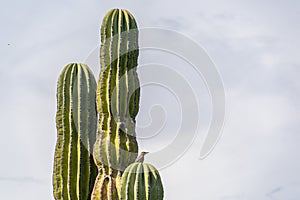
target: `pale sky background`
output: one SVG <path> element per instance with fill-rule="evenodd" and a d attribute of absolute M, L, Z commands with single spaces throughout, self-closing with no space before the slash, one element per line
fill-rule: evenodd
<path fill-rule="evenodd" d="M 218 68 L 223 79 L 227 98 L 226 107 L 226 120 L 221 139 L 212 153 L 204 160 L 198 160 L 203 136 L 201 131 L 191 147 L 177 162 L 160 171 L 164 183 L 166 200 L 180 200 L 184 199 L 197 200 L 300 200 L 300 129 L 299 125 L 300 113 L 300 84 L 299 80 L 300 68 L 299 50 L 300 42 L 300 2 L 296 0 L 276 0 L 222 1 L 212 0 L 208 1 L 194 0 L 179 1 L 169 0 L 124 0 L 120 2 L 108 0 L 91 0 L 45 1 L 37 0 L 19 1 L 1 1 L 0 21 L 1 25 L 0 50 L 0 92 L 1 127 L 0 154 L 1 158 L 0 173 L 0 199 L 10 200 L 25 199 L 35 200 L 52 199 L 52 167 L 54 147 L 56 139 L 55 118 L 56 105 L 55 94 L 57 77 L 64 66 L 71 62 L 83 62 L 99 42 L 99 29 L 102 18 L 109 9 L 116 7 L 129 9 L 134 15 L 140 27 L 160 27 L 178 31 L 190 37 L 204 47 Z M 140 147 L 153 152 L 165 147 L 175 135 L 171 132 L 163 131 L 160 139 L 140 140 Z M 152 102 L 167 101 L 160 91 L 151 99 L 152 94 L 150 89 L 143 89 L 142 94 L 142 101 L 141 105 L 145 105 L 138 116 L 138 123 L 143 124 L 147 119 L 147 105 Z M 199 104 L 202 121 L 199 130 L 205 130 L 209 121 L 209 99 L 202 81 L 196 91 L 203 99 Z M 140 62 L 147 63 L 146 59 L 162 63 L 168 63 L 161 55 L 141 53 Z M 168 106 L 170 124 L 176 124 L 178 112 L 171 102 Z M 180 68 L 179 64 L 173 63 L 175 67 Z"/>

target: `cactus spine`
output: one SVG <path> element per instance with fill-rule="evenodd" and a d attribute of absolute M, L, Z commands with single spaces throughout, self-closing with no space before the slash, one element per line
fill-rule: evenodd
<path fill-rule="evenodd" d="M 92 189 L 97 171 L 94 161 L 91 155 L 92 147 L 95 141 L 96 135 L 96 131 L 97 117 L 95 107 L 96 82 L 92 73 L 86 65 L 82 64 L 68 64 L 63 70 L 58 79 L 57 92 L 57 112 L 56 116 L 57 138 L 54 161 L 53 184 L 54 198 L 57 200 L 86 200 L 90 197 L 91 189 Z"/>
<path fill-rule="evenodd" d="M 133 163 L 126 169 L 122 177 L 121 196 L 121 200 L 163 200 L 164 192 L 163 187 L 160 176 L 158 172 L 155 167 L 150 164 L 142 163 Z"/>

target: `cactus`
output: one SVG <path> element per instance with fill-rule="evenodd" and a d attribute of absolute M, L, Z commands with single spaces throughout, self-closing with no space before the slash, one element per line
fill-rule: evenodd
<path fill-rule="evenodd" d="M 57 134 L 57 141 L 55 151 L 53 177 L 53 185 L 54 199 L 60 200 L 163 200 L 163 186 L 158 172 L 152 165 L 142 163 L 147 152 L 143 152 L 137 161 L 140 163 L 134 163 L 137 157 L 138 149 L 135 130 L 136 116 L 139 110 L 139 102 L 140 94 L 139 81 L 136 69 L 139 52 L 138 47 L 138 31 L 135 19 L 127 10 L 113 9 L 105 15 L 101 28 L 101 45 L 100 52 L 101 70 L 97 87 L 92 73 L 85 64 L 70 64 L 65 67 L 59 77 L 57 89 L 57 112 L 56 116 Z M 97 110 L 99 115 L 98 128 L 96 134 Z"/>
<path fill-rule="evenodd" d="M 116 181 L 112 176 L 108 175 L 106 175 L 100 172 L 97 177 L 94 187 L 94 191 L 93 191 L 91 199 L 94 200 L 119 200 L 117 187 L 115 183 L 116 183 Z"/>
<path fill-rule="evenodd" d="M 68 64 L 63 70 L 58 79 L 57 92 L 57 112 L 56 116 L 57 140 L 55 151 L 53 178 L 53 188 L 54 198 L 57 200 L 87 200 L 90 196 L 91 191 L 93 187 L 94 181 L 97 174 L 97 168 L 91 155 L 92 149 L 96 136 L 96 127 L 97 121 L 95 97 L 96 91 L 96 82 L 94 77 L 88 66 L 81 64 Z"/>
<path fill-rule="evenodd" d="M 97 90 L 97 108 L 99 115 L 97 138 L 94 148 L 94 159 L 99 169 L 103 169 L 103 173 L 115 177 L 120 176 L 127 166 L 135 161 L 138 151 L 138 147 L 135 135 L 135 118 L 139 109 L 139 98 L 140 94 L 139 87 L 139 79 L 136 71 L 138 55 L 138 35 L 137 26 L 134 17 L 128 11 L 119 9 L 113 9 L 107 13 L 103 20 L 101 28 L 101 47 L 100 51 L 101 69 Z"/>
<path fill-rule="evenodd" d="M 122 177 L 121 194 L 121 200 L 163 200 L 164 192 L 163 187 L 160 176 L 158 172 L 155 167 L 150 164 L 142 163 L 133 163 L 126 169 Z"/>

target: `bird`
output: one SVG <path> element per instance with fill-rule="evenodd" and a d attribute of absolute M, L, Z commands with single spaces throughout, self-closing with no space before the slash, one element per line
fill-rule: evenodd
<path fill-rule="evenodd" d="M 144 161 L 144 156 L 150 152 L 143 152 L 145 151 L 141 152 L 139 156 L 137 158 L 135 162 L 138 162 L 143 163 Z"/>

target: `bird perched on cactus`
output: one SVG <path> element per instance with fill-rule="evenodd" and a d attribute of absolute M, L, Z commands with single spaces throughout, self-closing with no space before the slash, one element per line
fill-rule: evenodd
<path fill-rule="evenodd" d="M 137 159 L 134 161 L 137 162 L 143 163 L 144 161 L 144 156 L 150 152 L 143 152 L 145 151 L 141 152 Z"/>

